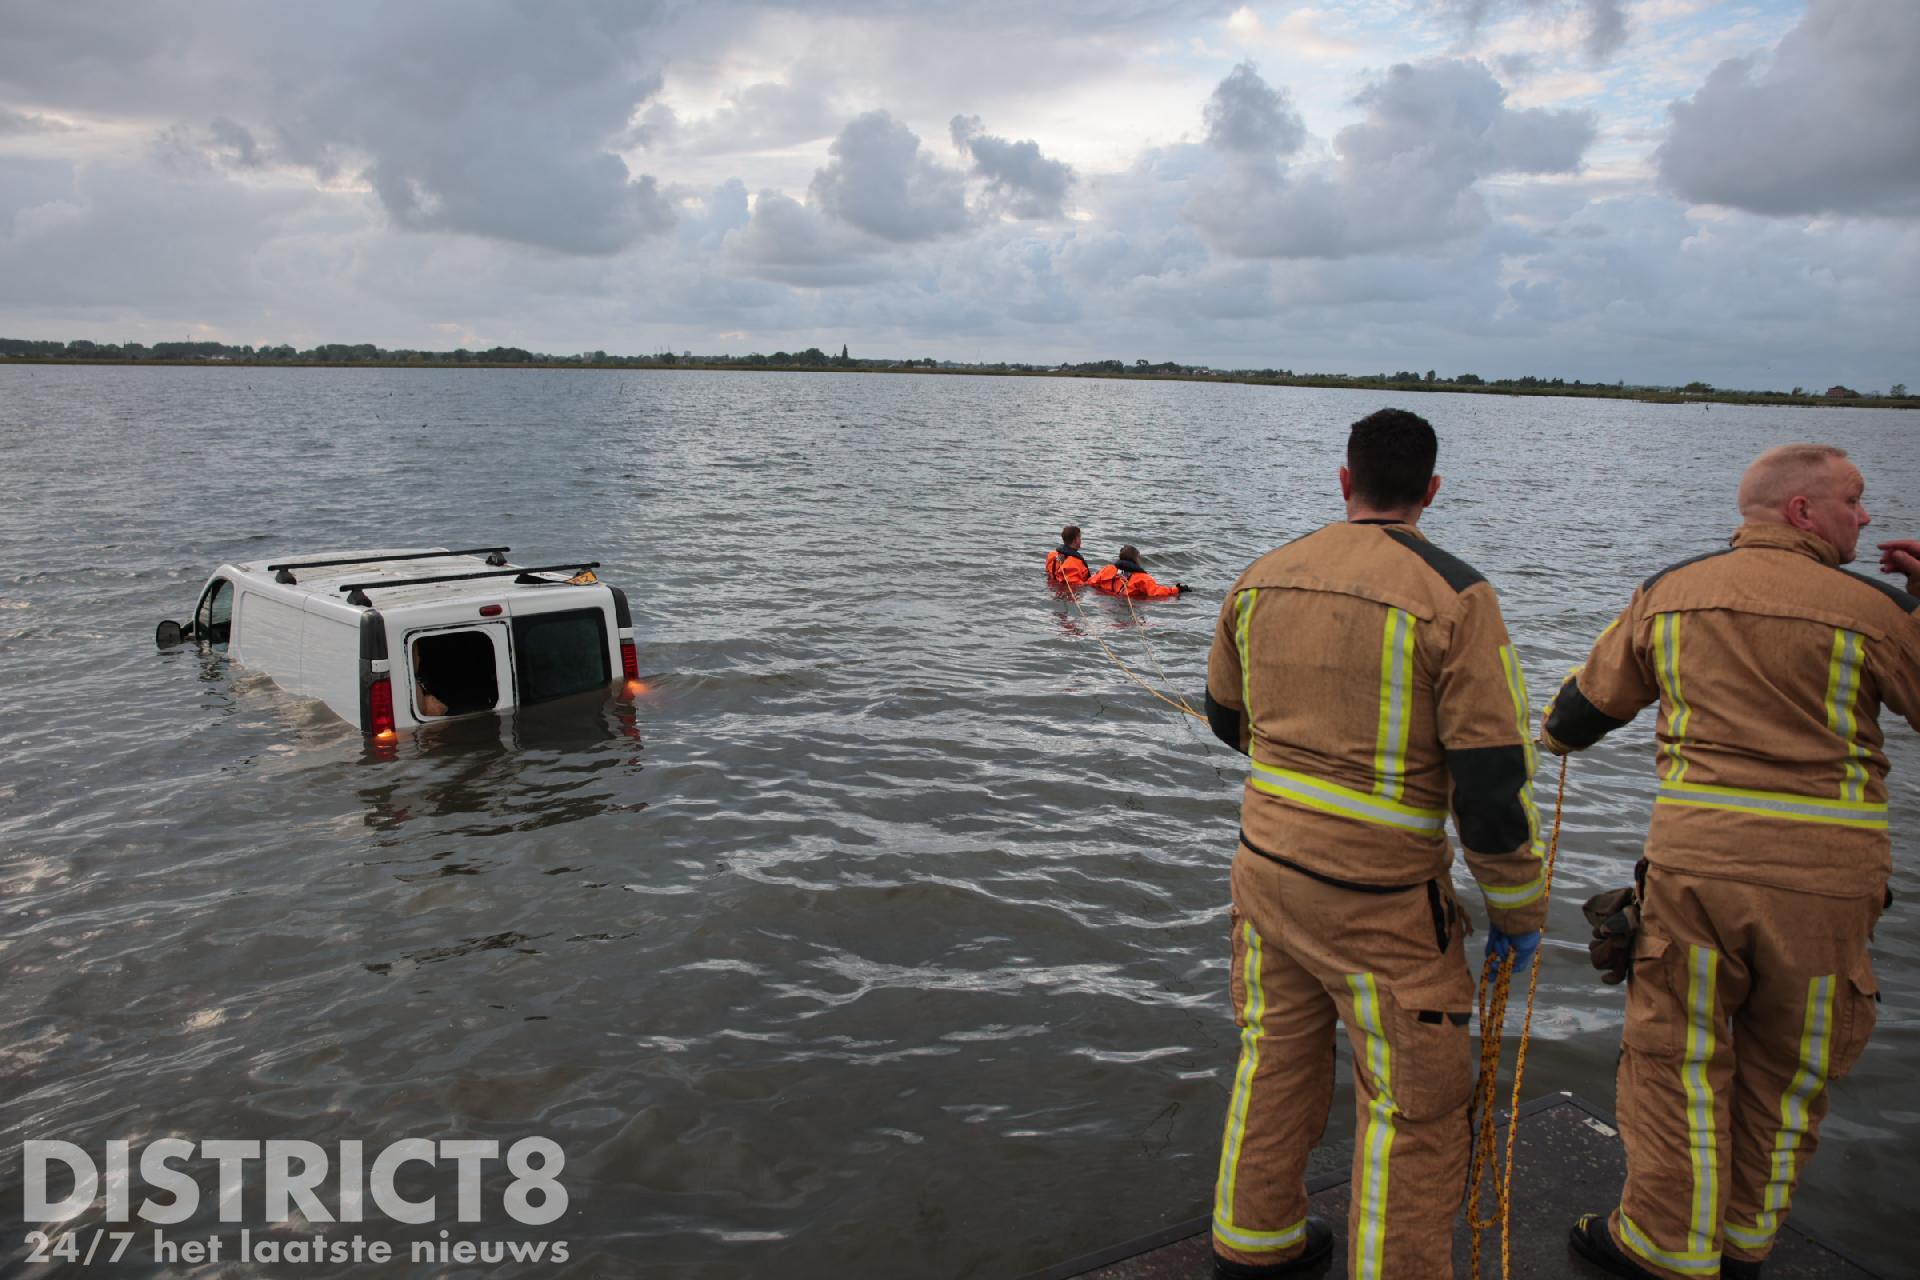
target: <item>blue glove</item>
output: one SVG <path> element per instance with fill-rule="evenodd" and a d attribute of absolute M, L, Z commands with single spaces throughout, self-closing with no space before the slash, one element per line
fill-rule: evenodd
<path fill-rule="evenodd" d="M 1540 945 L 1542 936 L 1541 931 L 1536 930 L 1517 935 L 1510 935 L 1489 924 L 1486 954 L 1503 961 L 1510 953 L 1513 957 L 1515 973 L 1524 970 L 1533 959 Z"/>

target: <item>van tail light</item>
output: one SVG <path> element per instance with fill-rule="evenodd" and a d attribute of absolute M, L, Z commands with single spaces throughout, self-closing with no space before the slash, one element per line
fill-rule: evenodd
<path fill-rule="evenodd" d="M 635 642 L 629 639 L 625 639 L 620 642 L 621 661 L 624 677 L 628 680 L 638 680 L 637 648 Z"/>
<path fill-rule="evenodd" d="M 368 730 L 376 739 L 387 740 L 397 737 L 392 685 L 390 676 L 382 675 L 374 678 L 369 687 L 369 704 L 370 714 Z"/>

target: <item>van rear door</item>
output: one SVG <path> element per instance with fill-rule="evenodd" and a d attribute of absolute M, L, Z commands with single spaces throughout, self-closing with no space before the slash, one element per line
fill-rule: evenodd
<path fill-rule="evenodd" d="M 601 604 L 587 607 L 534 613 L 515 613 L 512 622 L 520 702 L 529 704 L 608 687 L 612 678 L 606 613 Z"/>
<path fill-rule="evenodd" d="M 421 628 L 409 631 L 406 639 L 407 669 L 411 674 L 411 710 L 415 720 L 428 721 L 509 707 L 516 703 L 512 635 L 505 621 Z"/>

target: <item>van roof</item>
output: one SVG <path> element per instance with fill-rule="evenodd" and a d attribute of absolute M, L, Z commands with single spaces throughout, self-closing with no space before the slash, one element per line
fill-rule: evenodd
<path fill-rule="evenodd" d="M 501 602 L 531 598 L 550 599 L 555 589 L 566 585 L 566 571 L 543 574 L 548 580 L 538 584 L 523 584 L 511 573 L 476 579 L 418 582 L 412 580 L 442 576 L 519 570 L 525 568 L 510 561 L 451 551 L 443 547 L 403 547 L 365 550 L 321 551 L 233 563 L 235 573 L 250 580 L 250 586 L 278 596 L 346 605 L 350 603 L 344 584 L 367 584 L 374 607 L 387 611 L 404 606 L 478 597 Z M 383 588 L 373 585 L 383 581 L 412 584 Z M 289 582 L 280 574 L 283 569 L 293 580 Z"/>

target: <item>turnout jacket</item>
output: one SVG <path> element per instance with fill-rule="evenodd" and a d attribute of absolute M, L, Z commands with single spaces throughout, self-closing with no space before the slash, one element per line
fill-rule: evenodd
<path fill-rule="evenodd" d="M 1447 877 L 1452 858 L 1444 827 L 1450 807 L 1470 871 L 1481 887 L 1496 926 L 1511 934 L 1540 929 L 1545 917 L 1543 847 L 1530 783 L 1535 761 L 1524 682 L 1491 586 L 1470 566 L 1432 545 L 1409 524 L 1334 523 L 1263 556 L 1240 575 L 1223 604 L 1208 664 L 1207 706 L 1215 733 L 1251 757 L 1241 816 L 1242 841 L 1251 849 L 1313 875 L 1364 887 L 1408 886 Z"/>
<path fill-rule="evenodd" d="M 1749 523 L 1735 531 L 1729 548 L 1665 569 L 1640 585 L 1626 611 L 1599 636 L 1585 665 L 1570 675 L 1549 707 L 1544 739 L 1555 752 L 1584 749 L 1658 700 L 1656 767 L 1659 779 L 1646 850 L 1650 862 L 1675 870 L 1830 896 L 1879 894 L 1891 872 L 1885 757 L 1878 713 L 1883 704 L 1913 723 L 1920 710 L 1920 601 L 1902 590 L 1839 568 L 1836 550 L 1820 537 L 1785 525 Z"/>

